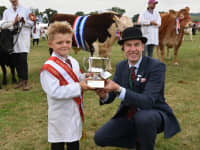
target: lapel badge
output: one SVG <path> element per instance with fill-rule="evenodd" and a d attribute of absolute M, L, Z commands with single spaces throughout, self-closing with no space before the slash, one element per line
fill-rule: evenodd
<path fill-rule="evenodd" d="M 140 82 L 140 81 L 142 77 L 142 75 L 137 75 L 136 81 L 139 82 Z"/>

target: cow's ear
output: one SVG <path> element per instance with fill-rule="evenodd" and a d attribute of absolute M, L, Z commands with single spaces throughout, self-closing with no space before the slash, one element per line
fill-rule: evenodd
<path fill-rule="evenodd" d="M 189 12 L 190 10 L 190 8 L 189 7 L 185 7 L 186 11 Z"/>

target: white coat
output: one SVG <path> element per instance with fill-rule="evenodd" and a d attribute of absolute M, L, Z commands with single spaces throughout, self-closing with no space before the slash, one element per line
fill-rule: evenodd
<path fill-rule="evenodd" d="M 30 9 L 24 7 L 20 5 L 19 4 L 16 11 L 11 7 L 5 10 L 3 14 L 3 19 L 6 23 L 3 25 L 6 27 L 13 24 L 16 16 L 18 14 L 19 17 L 23 17 L 25 21 L 25 24 L 24 24 L 20 33 L 17 41 L 14 47 L 14 53 L 29 53 L 30 47 L 31 27 L 32 27 L 34 23 L 29 19 Z M 16 36 L 15 35 L 14 38 L 14 42 L 16 38 Z M 8 28 L 12 28 L 14 27 L 10 27 Z"/>
<path fill-rule="evenodd" d="M 35 39 L 40 39 L 40 30 L 41 32 L 39 25 L 37 23 L 34 27 L 33 25 L 32 32 L 32 38 Z M 34 29 L 35 27 L 36 29 Z M 35 30 L 35 32 L 33 31 Z"/>
<path fill-rule="evenodd" d="M 146 10 L 140 14 L 139 17 L 138 23 L 144 25 L 149 25 L 151 21 L 155 21 L 157 24 L 157 26 L 142 26 L 142 30 L 141 28 L 144 37 L 146 37 L 148 39 L 146 45 L 152 44 L 154 45 L 158 45 L 159 43 L 159 27 L 161 24 L 161 18 L 159 12 L 155 11 L 157 10 L 152 11 L 154 12 L 152 13 L 147 10 Z"/>
<path fill-rule="evenodd" d="M 60 85 L 59 80 L 52 75 L 52 74 L 45 70 L 43 70 L 40 75 L 40 79 L 41 83 L 43 89 L 47 95 L 48 105 L 48 140 L 50 143 L 63 142 L 71 142 L 75 141 L 80 140 L 80 139 L 82 135 L 82 123 L 80 114 L 78 106 L 74 100 L 73 101 L 73 97 L 77 97 L 81 95 L 81 88 L 79 83 L 71 83 L 67 85 L 61 86 Z M 74 72 L 80 80 L 84 79 L 85 75 L 80 72 L 80 70 L 78 62 L 73 58 L 69 56 L 68 55 L 68 59 L 70 59 L 72 64 L 72 67 Z M 64 58 L 63 58 L 59 56 L 55 53 L 53 53 L 52 56 L 56 56 L 64 62 Z"/>

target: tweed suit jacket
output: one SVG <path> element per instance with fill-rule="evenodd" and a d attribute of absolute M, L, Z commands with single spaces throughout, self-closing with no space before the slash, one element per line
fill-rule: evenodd
<path fill-rule="evenodd" d="M 121 86 L 125 88 L 126 88 L 126 92 L 124 100 L 121 103 L 117 112 L 113 117 L 113 118 L 120 117 L 127 115 L 128 109 L 131 107 L 136 107 L 136 108 L 141 110 L 146 109 L 153 109 L 159 111 L 164 121 L 164 134 L 166 138 L 169 138 L 174 135 L 181 130 L 178 122 L 172 110 L 169 105 L 165 102 L 164 93 L 165 77 L 165 73 L 166 69 L 165 64 L 157 60 L 150 57 L 144 56 L 143 57 L 140 66 L 133 84 L 133 89 L 130 89 L 129 84 L 129 75 L 130 71 L 129 67 L 128 60 L 126 60 L 119 62 L 116 66 L 116 71 L 114 75 L 113 80 Z M 116 97 L 116 93 L 112 92 L 110 92 L 107 101 L 103 102 L 100 101 L 100 105 L 112 103 Z M 146 81 L 142 82 L 141 78 L 146 79 Z"/>

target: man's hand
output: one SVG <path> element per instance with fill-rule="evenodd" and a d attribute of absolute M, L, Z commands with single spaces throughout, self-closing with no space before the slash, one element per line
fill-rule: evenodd
<path fill-rule="evenodd" d="M 16 23 L 20 22 L 20 18 L 21 19 L 18 15 L 19 14 L 17 14 L 14 21 L 13 25 L 18 24 Z"/>
<path fill-rule="evenodd" d="M 120 87 L 120 85 L 109 79 L 105 81 L 105 85 L 104 89 L 106 92 L 110 92 L 117 91 Z"/>
<path fill-rule="evenodd" d="M 24 17 L 21 17 L 20 20 L 20 22 L 25 23 Z"/>
<path fill-rule="evenodd" d="M 95 90 L 97 95 L 102 99 L 105 99 L 107 95 L 107 92 L 103 89 L 97 89 Z"/>
<path fill-rule="evenodd" d="M 151 21 L 150 24 L 156 26 L 158 25 L 155 21 Z"/>

